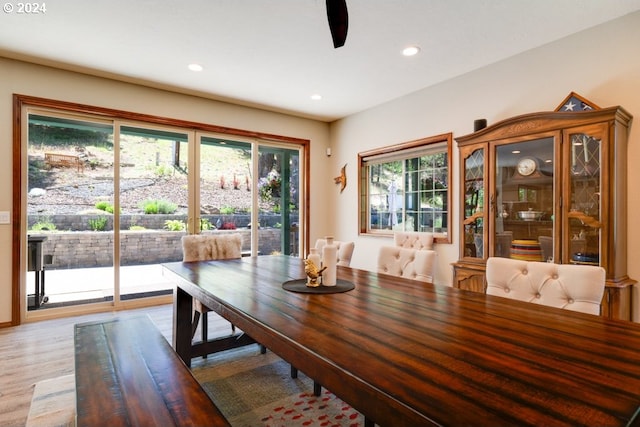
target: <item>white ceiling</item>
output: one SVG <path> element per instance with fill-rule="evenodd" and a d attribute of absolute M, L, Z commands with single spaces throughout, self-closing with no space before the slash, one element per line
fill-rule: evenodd
<path fill-rule="evenodd" d="M 4 0 L 3 5 L 15 5 L 13 12 L 0 14 L 0 55 L 197 95 L 327 121 L 332 121 L 468 72 L 640 9 L 639 0 L 348 0 L 349 30 L 345 46 L 334 50 L 327 22 L 324 0 L 46 0 L 46 13 L 36 14 L 17 14 L 18 2 Z M 418 56 L 406 58 L 400 54 L 403 47 L 415 43 L 422 48 Z M 187 64 L 199 62 L 205 70 L 197 73 L 187 70 Z M 314 101 L 309 98 L 314 93 L 322 94 L 322 100 Z"/>

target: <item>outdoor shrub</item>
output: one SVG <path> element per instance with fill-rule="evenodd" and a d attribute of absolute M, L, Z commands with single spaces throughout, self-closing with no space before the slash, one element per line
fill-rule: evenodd
<path fill-rule="evenodd" d="M 143 210 L 145 214 L 158 214 L 158 204 L 156 200 L 145 200 L 140 205 Z"/>
<path fill-rule="evenodd" d="M 166 220 L 165 223 L 164 228 L 170 231 L 184 231 L 186 228 L 186 224 L 181 220 Z"/>
<path fill-rule="evenodd" d="M 280 197 L 280 193 L 282 182 L 280 175 L 276 170 L 271 170 L 266 176 L 259 179 L 258 183 L 258 187 L 260 196 L 263 201 L 270 201 L 274 197 Z"/>
<path fill-rule="evenodd" d="M 203 218 L 200 221 L 200 229 L 203 230 L 211 230 L 215 228 L 211 223 L 209 219 Z"/>
<path fill-rule="evenodd" d="M 89 226 L 92 231 L 104 231 L 106 227 L 107 222 L 107 218 L 105 217 L 97 217 L 99 218 L 91 219 L 89 221 Z"/>
<path fill-rule="evenodd" d="M 230 215 L 228 214 L 233 214 L 235 211 L 236 210 L 232 207 L 228 206 L 224 206 L 220 208 L 220 213 L 223 214 Z"/>
<path fill-rule="evenodd" d="M 170 214 L 174 213 L 177 209 L 177 205 L 168 201 L 164 200 L 146 200 L 142 202 L 142 208 L 145 214 Z"/>
<path fill-rule="evenodd" d="M 36 223 L 31 227 L 31 230 L 36 231 L 56 231 L 57 227 L 51 221 L 47 220 L 43 220 Z"/>
<path fill-rule="evenodd" d="M 146 230 L 146 227 L 137 225 L 131 225 L 129 228 L 130 231 L 141 231 Z"/>
<path fill-rule="evenodd" d="M 162 214 L 170 214 L 174 213 L 177 209 L 177 205 L 168 201 L 161 200 L 159 201 L 158 202 L 158 212 Z"/>
<path fill-rule="evenodd" d="M 95 204 L 96 209 L 100 210 L 113 214 L 114 212 L 114 206 L 110 203 L 106 201 L 100 201 Z"/>
<path fill-rule="evenodd" d="M 174 172 L 174 170 L 172 166 L 161 164 L 163 165 L 158 165 L 155 170 L 155 174 L 159 177 L 171 176 Z"/>

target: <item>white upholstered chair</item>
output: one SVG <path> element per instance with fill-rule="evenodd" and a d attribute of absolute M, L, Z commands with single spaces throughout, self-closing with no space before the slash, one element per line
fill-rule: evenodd
<path fill-rule="evenodd" d="M 378 257 L 377 268 L 378 273 L 388 274 L 426 282 L 433 283 L 436 257 L 436 252 L 432 250 L 406 248 L 398 246 L 382 246 L 379 251 Z"/>
<path fill-rule="evenodd" d="M 183 262 L 241 258 L 242 236 L 238 233 L 231 234 L 208 234 L 188 235 L 182 236 L 183 258 Z M 192 324 L 192 336 L 194 335 L 201 317 L 202 321 L 201 329 L 203 342 L 207 340 L 208 329 L 207 314 L 211 310 L 199 301 L 194 299 L 194 316 Z M 235 326 L 232 324 L 232 331 L 235 332 Z"/>
<path fill-rule="evenodd" d="M 596 266 L 548 263 L 544 262 L 530 262 L 505 258 L 492 257 L 487 260 L 486 272 L 487 294 L 565 309 L 598 315 L 605 287 L 605 271 L 602 267 Z"/>
<path fill-rule="evenodd" d="M 433 250 L 434 238 L 433 233 L 423 232 L 396 231 L 394 234 L 394 244 L 400 247 L 421 250 L 421 249 L 428 250 Z"/>
<path fill-rule="evenodd" d="M 353 242 L 338 241 L 334 240 L 334 243 L 337 247 L 337 265 L 346 266 L 350 266 L 351 259 L 354 251 L 355 243 Z M 315 246 L 319 253 L 322 257 L 322 249 L 326 244 L 326 239 L 317 239 Z"/>

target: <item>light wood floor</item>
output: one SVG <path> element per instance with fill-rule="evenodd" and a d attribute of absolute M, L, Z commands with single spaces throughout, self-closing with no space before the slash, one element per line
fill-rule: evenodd
<path fill-rule="evenodd" d="M 40 381 L 74 373 L 74 343 L 73 330 L 76 323 L 139 315 L 149 315 L 155 324 L 171 343 L 172 337 L 172 304 L 154 307 L 116 312 L 94 314 L 28 323 L 15 327 L 0 329 L 0 426 L 24 426 L 26 422 L 35 384 Z M 214 313 L 209 313 L 209 335 L 214 336 L 230 331 L 229 323 Z"/>

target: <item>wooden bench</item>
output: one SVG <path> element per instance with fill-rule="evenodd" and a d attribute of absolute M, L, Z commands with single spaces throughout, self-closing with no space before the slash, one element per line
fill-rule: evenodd
<path fill-rule="evenodd" d="M 135 317 L 101 322 L 92 322 L 75 325 L 75 367 L 77 426 L 94 426 L 98 425 L 113 426 L 230 426 L 228 422 L 163 336 L 148 317 Z"/>
<path fill-rule="evenodd" d="M 45 162 L 48 166 L 52 167 L 56 166 L 61 167 L 76 167 L 78 172 L 84 171 L 84 162 L 76 155 L 72 155 L 56 153 L 45 153 Z"/>

